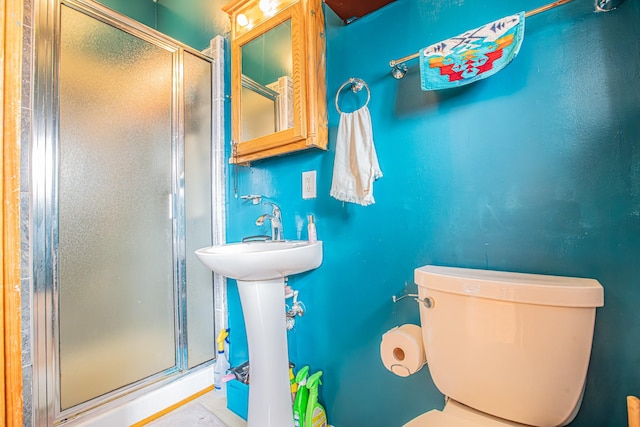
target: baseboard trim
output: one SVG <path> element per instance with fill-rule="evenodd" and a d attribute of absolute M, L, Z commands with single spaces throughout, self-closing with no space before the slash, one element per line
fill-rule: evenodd
<path fill-rule="evenodd" d="M 196 393 L 170 406 L 136 423 L 131 425 L 130 427 L 141 427 L 171 412 L 200 397 L 209 392 L 214 391 L 214 384 Z"/>

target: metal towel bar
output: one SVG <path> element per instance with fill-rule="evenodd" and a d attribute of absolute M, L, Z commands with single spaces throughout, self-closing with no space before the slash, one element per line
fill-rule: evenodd
<path fill-rule="evenodd" d="M 416 53 L 400 58 L 401 59 L 391 60 L 388 65 L 392 68 L 391 72 L 394 78 L 399 79 L 403 78 L 407 71 L 407 67 L 405 62 L 419 57 L 420 52 L 416 52 Z M 554 2 L 540 7 L 532 10 L 525 13 L 525 17 L 529 17 L 546 11 L 558 7 L 574 0 L 559 0 Z M 604 0 L 605 3 L 609 0 Z"/>

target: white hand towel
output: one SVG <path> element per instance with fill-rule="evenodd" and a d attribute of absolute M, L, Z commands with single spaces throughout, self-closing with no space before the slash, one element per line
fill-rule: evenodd
<path fill-rule="evenodd" d="M 370 114 L 368 108 L 365 106 L 351 113 L 341 113 L 338 131 L 332 183 L 330 195 L 339 200 L 358 204 L 365 206 L 375 203 L 373 195 L 373 182 L 382 176 L 375 149 Z"/>

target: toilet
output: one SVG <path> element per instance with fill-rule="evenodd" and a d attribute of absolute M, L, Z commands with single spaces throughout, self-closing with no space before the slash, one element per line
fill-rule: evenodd
<path fill-rule="evenodd" d="M 563 426 L 572 421 L 578 412 L 582 399 L 591 350 L 596 310 L 604 304 L 603 288 L 597 280 L 589 279 L 434 266 L 428 265 L 415 270 L 415 281 L 417 285 L 423 343 L 428 367 L 435 385 L 446 397 L 444 410 L 432 410 L 409 421 L 404 427 L 519 426 Z"/>

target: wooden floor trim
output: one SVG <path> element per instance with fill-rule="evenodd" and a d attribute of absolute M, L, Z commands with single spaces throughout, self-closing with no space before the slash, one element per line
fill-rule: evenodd
<path fill-rule="evenodd" d="M 0 163 L 0 175 L 2 198 L 0 209 L 0 226 L 2 233 L 0 275 L 2 279 L 0 290 L 0 329 L 3 333 L 0 339 L 0 357 L 2 368 L 0 375 L 0 425 L 8 427 L 23 427 L 22 408 L 22 368 L 21 345 L 20 282 L 20 166 L 21 108 L 22 78 L 21 74 L 23 25 L 23 2 L 12 0 L 0 0 L 0 45 L 2 49 L 1 83 L 2 101 L 0 117 L 3 127 L 0 149 L 2 156 Z"/>
<path fill-rule="evenodd" d="M 198 398 L 209 392 L 214 391 L 214 384 L 197 393 L 170 406 L 159 412 L 136 423 L 129 427 L 140 427 L 145 425 L 161 417 Z"/>

